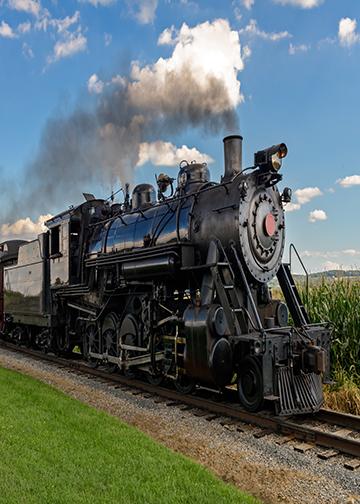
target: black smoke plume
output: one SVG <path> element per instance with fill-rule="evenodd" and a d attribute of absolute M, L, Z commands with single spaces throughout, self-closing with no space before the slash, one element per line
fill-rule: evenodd
<path fill-rule="evenodd" d="M 92 192 L 95 185 L 101 184 L 109 189 L 110 184 L 131 182 L 139 156 L 139 146 L 141 142 L 162 139 L 190 128 L 199 128 L 205 132 L 214 134 L 224 130 L 233 130 L 236 126 L 236 115 L 223 82 L 215 77 L 207 78 L 205 86 L 203 78 L 193 74 L 190 69 L 184 68 L 179 72 L 169 72 L 161 87 L 149 86 L 140 81 L 128 81 L 120 85 L 107 86 L 107 91 L 98 97 L 98 103 L 92 111 L 79 107 L 66 117 L 53 117 L 48 120 L 43 130 L 37 154 L 31 163 L 26 167 L 25 182 L 19 189 L 19 196 L 9 193 L 8 211 L 3 217 L 2 222 L 13 222 L 21 217 L 28 216 L 34 217 L 82 201 L 81 193 L 85 191 Z"/>

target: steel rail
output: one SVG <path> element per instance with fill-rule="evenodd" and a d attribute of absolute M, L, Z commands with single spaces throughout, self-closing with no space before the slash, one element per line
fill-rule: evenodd
<path fill-rule="evenodd" d="M 117 384 L 140 390 L 144 392 L 159 396 L 174 403 L 185 404 L 195 409 L 200 409 L 241 422 L 254 425 L 281 435 L 292 436 L 296 439 L 326 448 L 336 450 L 344 454 L 360 458 L 360 440 L 352 437 L 339 436 L 336 432 L 325 432 L 315 427 L 300 424 L 304 419 L 312 421 L 320 421 L 327 424 L 336 425 L 360 432 L 360 417 L 326 409 L 322 409 L 313 415 L 305 415 L 298 417 L 280 417 L 268 412 L 253 413 L 245 410 L 233 402 L 215 401 L 195 395 L 184 395 L 176 391 L 160 386 L 155 386 L 135 378 L 131 378 L 117 374 L 111 374 L 100 369 L 91 367 L 79 358 L 67 359 L 9 343 L 0 340 L 0 348 L 25 354 L 39 360 L 44 360 L 78 372 L 101 378 L 110 384 Z"/>
<path fill-rule="evenodd" d="M 318 420 L 326 423 L 332 425 L 336 425 L 341 426 L 347 428 L 356 430 L 360 432 L 360 416 L 343 413 L 336 411 L 324 408 L 323 408 L 314 416 L 314 420 Z"/>

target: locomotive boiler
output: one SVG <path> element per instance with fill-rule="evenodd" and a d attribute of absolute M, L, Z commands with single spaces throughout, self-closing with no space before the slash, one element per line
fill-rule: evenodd
<path fill-rule="evenodd" d="M 92 365 L 103 364 L 131 375 L 141 373 L 154 383 L 171 380 L 180 392 L 190 393 L 197 385 L 221 389 L 236 381 L 240 401 L 245 408 L 254 411 L 261 409 L 265 401 L 274 403 L 278 415 L 318 411 L 322 402 L 322 381 L 330 377 L 330 331 L 327 324 L 311 324 L 296 288 L 288 265 L 282 262 L 285 239 L 284 205 L 292 199 L 289 187 L 280 192 L 277 185 L 282 178 L 279 169 L 288 151 L 284 143 L 255 153 L 254 166 L 242 169 L 242 137 L 235 135 L 224 138 L 224 173 L 220 182 L 212 182 L 206 163 L 182 162 L 176 181 L 163 173 L 157 179 L 157 192 L 151 184 L 140 184 L 133 189 L 131 200 L 128 191 L 122 204 L 113 204 L 86 194 L 84 203 L 60 214 L 45 222 L 48 230 L 32 242 L 18 244 L 16 261 L 10 260 L 3 243 L 0 263 L 2 268 L 4 297 L 3 334 L 12 340 L 67 354 L 78 348 Z M 269 285 L 277 277 L 285 301 L 273 299 Z"/>

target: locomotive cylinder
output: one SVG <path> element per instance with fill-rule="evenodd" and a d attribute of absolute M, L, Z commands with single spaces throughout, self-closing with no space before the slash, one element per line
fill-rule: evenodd
<path fill-rule="evenodd" d="M 223 140 L 224 144 L 224 175 L 222 178 L 223 182 L 231 180 L 233 177 L 242 171 L 242 145 L 243 137 L 239 135 L 226 136 Z"/>
<path fill-rule="evenodd" d="M 222 386 L 230 381 L 232 373 L 232 360 L 233 358 L 231 346 L 225 336 L 227 332 L 227 325 L 222 306 L 213 304 L 206 306 L 196 307 L 189 305 L 185 311 L 183 316 L 184 324 L 183 334 L 186 339 L 185 364 L 186 373 L 190 376 L 195 377 L 207 384 Z"/>

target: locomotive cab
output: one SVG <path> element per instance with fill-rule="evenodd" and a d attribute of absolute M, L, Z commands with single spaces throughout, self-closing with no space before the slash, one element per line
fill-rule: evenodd
<path fill-rule="evenodd" d="M 49 230 L 50 240 L 50 250 L 49 254 L 50 266 L 50 284 L 52 288 L 64 287 L 69 285 L 80 284 L 83 280 L 83 272 L 81 261 L 84 248 L 84 242 L 89 232 L 89 224 L 103 219 L 107 217 L 110 211 L 103 200 L 92 199 L 76 207 L 70 209 L 57 215 L 50 219 L 45 223 Z"/>
<path fill-rule="evenodd" d="M 69 230 L 70 226 L 70 219 L 65 217 L 60 220 L 56 220 L 53 222 L 47 224 L 50 231 L 50 253 L 49 257 L 50 261 L 50 283 L 51 287 L 56 287 L 69 284 L 70 279 L 69 274 L 70 259 L 69 240 L 70 234 Z"/>

